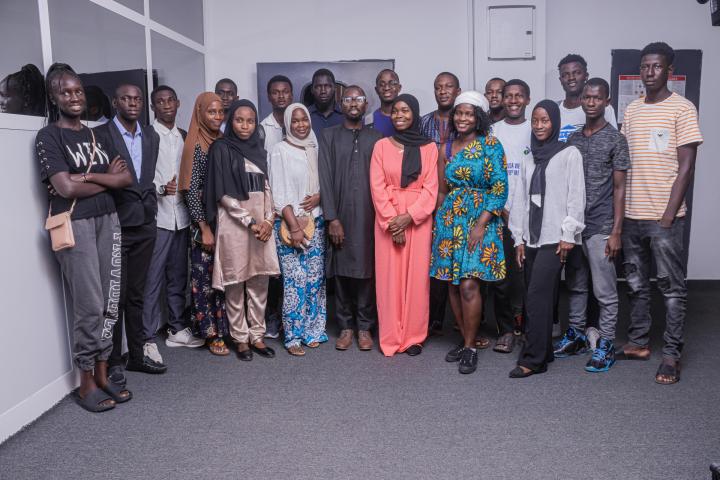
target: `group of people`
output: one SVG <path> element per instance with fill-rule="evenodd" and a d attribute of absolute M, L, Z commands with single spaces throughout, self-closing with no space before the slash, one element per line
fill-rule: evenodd
<path fill-rule="evenodd" d="M 434 86 L 437 109 L 421 117 L 417 98 L 403 91 L 397 72 L 383 69 L 375 81 L 381 107 L 369 114 L 367 93 L 357 85 L 338 85 L 329 69 L 318 69 L 312 77 L 313 105 L 293 104 L 293 83 L 285 76 L 273 76 L 266 85 L 272 112 L 261 120 L 252 101 L 238 98 L 235 82 L 227 78 L 196 98 L 187 132 L 175 124 L 180 101 L 171 86 L 157 86 L 149 96 L 155 119 L 151 126 L 139 124 L 144 98 L 139 86 L 120 84 L 111 100 L 116 116 L 92 130 L 81 123 L 87 103 L 81 80 L 69 65 L 55 63 L 45 75 L 49 124 L 38 132 L 36 145 L 42 180 L 49 187 L 49 220 L 69 214 L 74 243 L 55 252 L 72 294 L 74 315 L 74 359 L 81 372 L 81 385 L 74 394 L 79 404 L 90 411 L 104 411 L 132 398 L 123 370 L 162 373 L 168 369 L 157 347 L 159 330 L 167 323 L 166 346 L 207 347 L 213 355 L 229 355 L 228 336 L 241 360 L 276 356 L 264 339 L 282 336 L 286 352 L 297 357 L 327 341 L 327 281 L 331 282 L 339 333 L 334 348 L 373 350 L 375 329 L 381 353 L 419 355 L 428 335 L 441 329 L 448 300 L 462 340 L 445 355 L 464 374 L 477 370 L 478 350 L 491 344 L 479 331 L 486 300 L 493 297 L 498 334 L 493 350 L 510 354 L 521 337 L 522 349 L 510 377 L 519 378 L 544 372 L 553 359 L 592 351 L 585 370 L 602 373 L 614 365 L 618 298 L 615 260 L 623 253 L 631 307 L 629 341 L 618 353 L 632 359 L 649 359 L 650 262 L 653 258 L 667 311 L 663 358 L 654 380 L 665 385 L 679 381 L 686 298 L 683 257 L 684 201 L 701 138 L 694 104 L 666 88 L 675 54 L 666 43 L 652 43 L 642 51 L 639 70 L 647 93 L 628 107 L 618 132 L 607 81 L 589 77 L 585 59 L 572 53 L 557 65 L 565 99 L 538 101 L 527 115 L 532 93 L 524 80 L 491 78 L 483 92 L 461 90 L 457 76 L 447 71 L 437 75 Z M 560 276 L 564 268 L 569 292 L 569 329 L 553 344 Z M 588 327 L 587 308 L 590 287 L 599 305 L 598 328 Z M 122 352 L 123 330 L 127 339 L 127 357 Z M 185 289 L 190 285 L 189 315 Z"/>

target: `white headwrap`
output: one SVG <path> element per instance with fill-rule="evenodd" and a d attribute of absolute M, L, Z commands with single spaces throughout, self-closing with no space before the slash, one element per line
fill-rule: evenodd
<path fill-rule="evenodd" d="M 284 113 L 284 122 L 286 135 L 286 139 L 293 144 L 305 148 L 308 168 L 307 194 L 312 195 L 318 193 L 320 189 L 318 171 L 318 141 L 312 129 L 312 123 L 309 111 L 302 103 L 293 103 L 287 107 Z M 305 113 L 310 123 L 310 133 L 306 138 L 300 139 L 293 135 L 291 131 L 292 113 L 298 109 L 302 109 Z"/>
<path fill-rule="evenodd" d="M 464 103 L 479 107 L 487 113 L 489 110 L 489 104 L 487 100 L 484 95 L 479 92 L 470 90 L 471 91 L 462 91 L 456 98 L 454 103 L 454 107 Z"/>

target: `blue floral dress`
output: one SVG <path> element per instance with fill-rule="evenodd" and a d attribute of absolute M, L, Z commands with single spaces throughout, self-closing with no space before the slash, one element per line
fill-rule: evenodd
<path fill-rule="evenodd" d="M 451 158 L 449 142 L 446 157 L 450 159 L 445 168 L 445 178 L 449 191 L 435 216 L 430 273 L 432 277 L 459 285 L 462 278 L 477 278 L 484 281 L 499 281 L 506 277 L 506 266 L 502 238 L 503 222 L 501 214 L 507 198 L 508 183 L 504 150 L 500 142 L 494 136 L 480 136 Z M 486 228 L 482 243 L 472 252 L 468 251 L 467 242 L 470 233 L 483 211 L 490 211 L 493 216 Z"/>

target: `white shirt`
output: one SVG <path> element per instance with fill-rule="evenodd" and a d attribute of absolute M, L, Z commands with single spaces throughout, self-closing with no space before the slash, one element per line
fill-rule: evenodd
<path fill-rule="evenodd" d="M 522 165 L 527 161 L 532 162 L 533 158 L 530 147 L 531 143 L 531 121 L 526 119 L 526 121 L 517 125 L 510 124 L 503 120 L 499 121 L 492 125 L 491 132 L 501 143 L 506 157 L 508 181 L 508 196 L 504 209 L 509 212 L 511 208 L 514 193 L 518 186 Z"/>
<path fill-rule="evenodd" d="M 559 136 L 559 140 L 565 142 L 570 135 L 571 134 L 583 127 L 586 122 L 586 116 L 581 106 L 579 106 L 573 109 L 569 109 L 563 106 L 563 100 L 558 101 L 561 117 L 561 127 Z M 615 112 L 612 105 L 608 105 L 605 110 L 604 117 L 606 121 L 610 123 L 613 127 L 617 128 L 617 122 L 615 118 Z"/>
<path fill-rule="evenodd" d="M 308 194 L 319 193 L 307 191 L 309 167 L 305 151 L 290 145 L 283 141 L 274 146 L 269 154 L 268 169 L 271 190 L 276 213 L 281 216 L 283 208 L 289 205 L 293 207 L 295 216 L 308 215 L 301 207 L 300 204 Z M 322 209 L 319 205 L 311 212 L 314 219 L 322 214 Z"/>
<path fill-rule="evenodd" d="M 284 137 L 283 130 L 283 126 L 277 122 L 273 114 L 271 112 L 266 118 L 261 121 L 261 125 L 263 126 L 265 133 L 265 138 L 264 147 L 267 152 L 270 152 L 275 144 L 283 141 Z"/>
<path fill-rule="evenodd" d="M 520 181 L 514 195 L 513 208 L 510 212 L 509 225 L 516 246 L 524 243 L 528 246 L 536 248 L 548 244 L 557 244 L 560 240 L 581 245 L 581 233 L 584 228 L 585 186 L 582 154 L 575 146 L 569 146 L 550 159 L 545 171 L 546 181 L 541 232 L 537 244 L 530 243 L 529 221 L 530 197 L 530 183 L 535 166 L 534 161 L 525 162 L 521 170 Z M 540 202 L 539 195 L 533 201 Z"/>
<path fill-rule="evenodd" d="M 166 184 L 172 180 L 173 176 L 177 177 L 181 160 L 184 142 L 181 134 L 176 125 L 171 131 L 156 119 L 153 123 L 153 127 L 160 137 L 159 150 L 154 179 L 158 200 L 157 227 L 172 231 L 187 228 L 190 224 L 190 216 L 180 193 L 173 196 L 160 195 L 159 187 Z"/>

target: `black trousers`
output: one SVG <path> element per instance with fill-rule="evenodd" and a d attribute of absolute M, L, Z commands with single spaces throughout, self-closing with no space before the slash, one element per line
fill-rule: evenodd
<path fill-rule="evenodd" d="M 122 262 L 122 272 L 119 311 L 120 320 L 115 324 L 113 332 L 113 347 L 109 362 L 110 366 L 122 365 L 122 331 L 124 323 L 130 359 L 142 362 L 144 340 L 143 321 L 144 293 L 148 271 L 150 266 L 157 233 L 156 224 L 152 222 L 141 226 L 122 228 L 121 254 Z"/>
<path fill-rule="evenodd" d="M 524 274 L 518 267 L 515 258 L 514 242 L 508 228 L 503 226 L 503 244 L 506 266 L 506 278 L 498 282 L 486 282 L 486 296 L 488 300 L 494 297 L 494 311 L 499 335 L 514 332 L 514 316 L 523 314 L 523 299 L 525 295 Z"/>
<path fill-rule="evenodd" d="M 525 326 L 526 340 L 518 360 L 518 365 L 534 370 L 538 370 L 554 359 L 552 341 L 552 327 L 555 315 L 555 302 L 559 286 L 559 277 L 562 266 L 559 255 L 556 254 L 557 244 L 543 246 L 539 248 L 525 248 L 525 279 L 527 288 L 526 299 L 526 321 Z"/>
<path fill-rule="evenodd" d="M 441 329 L 443 325 L 448 297 L 448 286 L 449 282 L 441 280 L 431 277 L 430 279 L 429 324 L 431 329 Z"/>
<path fill-rule="evenodd" d="M 375 284 L 374 279 L 359 279 L 334 275 L 335 297 L 335 314 L 337 322 L 341 330 L 353 328 L 353 313 L 356 313 L 357 326 L 358 330 L 368 330 L 376 325 L 377 321 L 377 317 L 375 293 Z"/>

